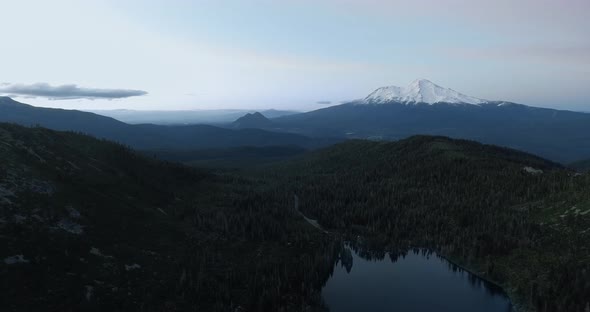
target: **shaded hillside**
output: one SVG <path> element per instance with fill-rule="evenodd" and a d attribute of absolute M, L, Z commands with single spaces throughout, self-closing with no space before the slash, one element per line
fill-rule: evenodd
<path fill-rule="evenodd" d="M 56 130 L 69 130 L 91 134 L 97 137 L 104 138 L 114 137 L 126 132 L 130 132 L 133 127 L 112 118 L 101 116 L 96 114 L 72 110 L 70 110 L 36 107 L 15 101 L 8 97 L 0 97 L 0 122 L 10 122 L 28 126 L 35 125 L 39 125 Z"/>
<path fill-rule="evenodd" d="M 125 144 L 137 149 L 160 149 L 164 148 L 192 150 L 244 146 L 294 145 L 307 148 L 314 148 L 331 144 L 336 140 L 320 139 L 313 139 L 297 134 L 279 133 L 255 129 L 246 129 L 234 130 L 205 125 L 169 126 L 164 126 L 148 124 L 134 125 L 125 124 L 114 119 L 90 113 L 73 110 L 67 110 L 35 107 L 17 102 L 7 97 L 0 97 L 0 122 L 10 122 L 28 126 L 37 125 L 56 130 L 65 130 L 79 132 Z"/>
<path fill-rule="evenodd" d="M 232 311 L 238 308 L 248 310 L 301 310 L 301 306 L 318 305 L 318 291 L 333 265 L 331 261 L 334 242 L 325 240 L 293 210 L 286 193 L 275 201 L 265 194 L 270 187 L 264 183 L 239 177 L 212 175 L 197 170 L 148 159 L 120 145 L 77 134 L 4 124 L 0 124 L 0 252 L 0 299 L 4 310 L 99 311 L 173 311 L 177 310 Z"/>
<path fill-rule="evenodd" d="M 184 150 L 207 149 L 213 149 L 244 146 L 265 146 L 292 145 L 307 148 L 317 148 L 322 146 L 326 146 L 338 141 L 333 139 L 314 139 L 296 134 L 274 132 L 257 129 L 244 129 L 234 130 L 205 125 L 177 126 L 135 125 L 130 133 L 122 133 L 118 135 L 125 142 L 130 142 L 129 145 L 137 149 L 180 149 Z"/>
<path fill-rule="evenodd" d="M 415 136 L 395 143 L 362 141 L 351 141 L 309 154 L 276 168 L 274 174 L 278 184 L 283 183 L 299 196 L 302 211 L 330 231 L 340 233 L 355 241 L 368 251 L 402 253 L 411 247 L 428 247 L 505 286 L 517 305 L 539 311 L 582 311 L 590 299 L 590 245 L 588 241 L 590 233 L 590 175 L 576 175 L 554 163 L 523 152 L 461 140 L 454 140 L 442 137 Z"/>
<path fill-rule="evenodd" d="M 374 138 L 386 140 L 396 140 L 415 135 L 441 135 L 457 138 L 476 140 L 480 142 L 505 146 L 527 151 L 555 161 L 566 163 L 583 158 L 590 154 L 590 114 L 532 107 L 518 104 L 503 102 L 490 102 L 481 105 L 439 103 L 435 104 L 402 104 L 398 103 L 376 104 L 364 104 L 352 103 L 334 106 L 310 112 L 273 119 L 275 127 L 311 136 L 345 136 L 351 138 Z"/>
<path fill-rule="evenodd" d="M 213 168 L 238 168 L 270 163 L 289 159 L 307 152 L 307 150 L 299 147 L 291 146 L 279 146 L 253 147 L 246 146 L 223 149 L 193 150 L 160 150 L 142 151 L 145 155 L 168 161 L 181 162 L 191 166 Z"/>

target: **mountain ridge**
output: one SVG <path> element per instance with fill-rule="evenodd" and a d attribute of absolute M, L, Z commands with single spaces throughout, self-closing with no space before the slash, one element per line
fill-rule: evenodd
<path fill-rule="evenodd" d="M 333 142 L 329 139 L 314 139 L 299 134 L 274 132 L 261 129 L 231 129 L 207 125 L 165 125 L 143 124 L 130 125 L 109 117 L 102 116 L 94 113 L 71 110 L 35 107 L 31 105 L 18 102 L 8 97 L 1 97 L 0 102 L 0 122 L 10 122 L 28 126 L 38 125 L 55 130 L 80 132 L 102 139 L 107 139 L 131 146 L 137 149 L 159 149 L 163 148 L 184 149 L 203 149 L 245 146 L 294 145 L 306 148 L 315 148 Z"/>
<path fill-rule="evenodd" d="M 247 113 L 260 112 L 269 118 L 274 118 L 299 113 L 301 112 L 295 111 L 270 109 L 258 110 L 232 109 L 220 109 L 176 110 L 169 111 L 163 110 L 142 110 L 120 109 L 112 110 L 84 110 L 100 115 L 110 117 L 129 124 L 137 124 L 148 123 L 162 125 L 180 125 L 201 124 L 218 125 L 230 123 Z"/>

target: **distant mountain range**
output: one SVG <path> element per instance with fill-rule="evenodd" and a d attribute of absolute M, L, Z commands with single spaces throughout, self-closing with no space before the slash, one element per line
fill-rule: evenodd
<path fill-rule="evenodd" d="M 255 113 L 255 110 L 232 109 L 208 110 L 184 110 L 172 111 L 156 110 L 152 111 L 119 109 L 117 110 L 89 110 L 89 112 L 113 118 L 126 123 L 133 124 L 140 124 L 147 123 L 165 125 L 209 124 L 212 125 L 227 124 L 248 113 Z M 259 111 L 269 118 L 273 118 L 301 113 L 297 111 L 268 109 Z"/>
<path fill-rule="evenodd" d="M 317 137 L 331 136 L 353 138 L 395 140 L 418 134 L 437 135 L 476 140 L 481 142 L 505 146 L 530 152 L 557 161 L 566 163 L 590 157 L 590 114 L 553 109 L 539 108 L 503 101 L 489 101 L 465 95 L 453 90 L 441 87 L 427 80 L 416 80 L 407 87 L 403 88 L 393 86 L 380 88 L 369 95 L 365 99 L 304 113 L 273 118 L 273 130 L 287 131 Z"/>
<path fill-rule="evenodd" d="M 454 90 L 442 87 L 424 79 L 419 79 L 405 87 L 389 86 L 376 89 L 364 99 L 303 113 L 273 110 L 257 112 L 220 110 L 216 112 L 231 112 L 233 118 L 219 123 L 219 127 L 208 125 L 184 125 L 168 126 L 149 124 L 130 125 L 111 118 L 81 111 L 40 108 L 16 102 L 9 98 L 0 98 L 0 121 L 13 122 L 28 125 L 38 124 L 52 129 L 77 131 L 120 142 L 142 150 L 181 149 L 185 150 L 214 149 L 243 146 L 297 146 L 307 148 L 322 147 L 343 139 L 398 140 L 414 135 L 439 135 L 504 146 L 529 152 L 564 164 L 590 158 L 590 114 L 578 112 L 534 107 L 503 101 L 490 101 L 463 94 Z M 165 117 L 128 111 L 119 111 L 127 114 L 127 119 L 141 120 L 147 116 L 164 120 L 180 120 L 182 112 Z M 204 113 L 199 117 L 212 123 L 221 115 Z M 196 115 L 186 116 L 187 120 L 196 120 L 197 112 L 192 112 Z"/>
<path fill-rule="evenodd" d="M 63 130 L 79 132 L 125 144 L 140 150 L 166 149 L 181 150 L 210 149 L 244 146 L 296 146 L 306 148 L 314 148 L 329 145 L 337 140 L 328 139 L 314 139 L 298 134 L 274 132 L 257 129 L 230 129 L 206 125 L 162 126 L 164 125 L 144 124 L 130 125 L 111 118 L 92 113 L 79 111 L 36 107 L 18 102 L 6 97 L 0 97 L 0 122 L 10 122 L 30 126 L 37 125 L 56 130 Z"/>

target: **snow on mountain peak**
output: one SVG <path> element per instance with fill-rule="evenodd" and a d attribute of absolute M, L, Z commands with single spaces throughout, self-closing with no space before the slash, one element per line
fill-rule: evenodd
<path fill-rule="evenodd" d="M 417 103 L 425 103 L 429 104 L 440 103 L 467 104 L 481 104 L 488 101 L 465 95 L 453 90 L 439 86 L 426 79 L 417 79 L 411 83 L 406 87 L 389 86 L 380 88 L 368 95 L 362 102 L 366 104 L 380 104 L 392 102 L 397 102 L 406 104 Z"/>

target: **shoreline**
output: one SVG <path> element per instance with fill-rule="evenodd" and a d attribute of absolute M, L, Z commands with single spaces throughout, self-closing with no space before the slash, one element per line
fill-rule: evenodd
<path fill-rule="evenodd" d="M 505 293 L 509 300 L 512 305 L 514 312 L 531 312 L 534 310 L 531 310 L 521 304 L 517 297 L 511 289 L 511 288 L 501 284 L 501 283 L 493 280 L 485 276 L 483 276 L 479 273 L 472 269 L 447 256 L 437 252 L 438 255 L 443 258 L 450 263 L 473 275 L 474 275 L 486 282 L 491 284 L 501 289 Z"/>

